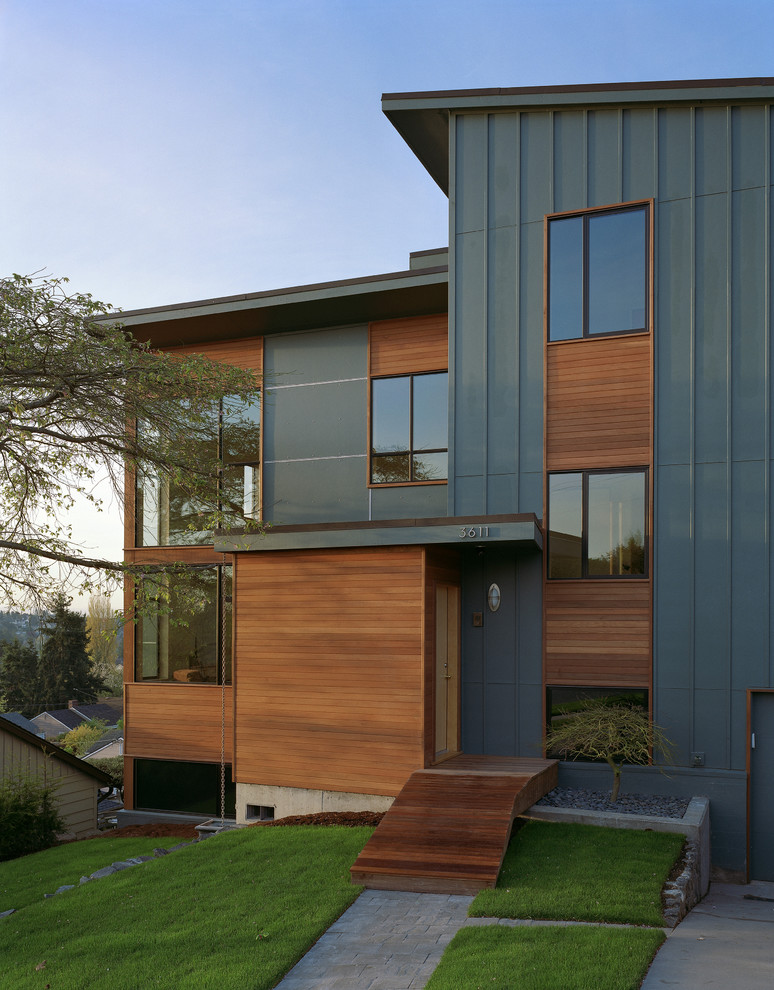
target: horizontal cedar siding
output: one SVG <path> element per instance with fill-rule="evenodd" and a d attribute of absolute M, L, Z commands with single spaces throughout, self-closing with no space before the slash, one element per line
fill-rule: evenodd
<path fill-rule="evenodd" d="M 125 752 L 128 756 L 208 762 L 219 762 L 221 754 L 221 687 L 214 685 L 198 685 L 147 683 L 126 683 L 125 688 Z M 226 687 L 226 719 L 225 752 L 226 760 L 231 762 L 233 731 L 233 700 L 231 687 Z"/>
<path fill-rule="evenodd" d="M 623 335 L 599 340 L 587 339 L 547 346 L 546 371 L 546 467 L 547 471 L 649 465 L 651 458 L 651 381 L 650 336 Z"/>
<path fill-rule="evenodd" d="M 545 582 L 545 683 L 565 685 L 649 687 L 651 678 L 651 604 L 650 581 L 603 581 Z"/>
<path fill-rule="evenodd" d="M 244 554 L 237 557 L 237 759 L 235 774 L 237 782 L 378 794 L 397 794 L 411 772 L 423 765 L 422 709 L 423 643 L 423 552 L 421 548 L 376 548 Z"/>
<path fill-rule="evenodd" d="M 202 354 L 211 360 L 224 363 L 247 370 L 253 370 L 261 374 L 262 369 L 263 347 L 263 339 L 259 337 L 253 338 L 218 341 L 168 348 L 170 353 L 185 355 L 193 353 Z"/>
<path fill-rule="evenodd" d="M 448 318 L 446 314 L 434 315 L 374 322 L 370 324 L 369 354 L 370 372 L 371 376 L 397 375 L 448 369 Z"/>

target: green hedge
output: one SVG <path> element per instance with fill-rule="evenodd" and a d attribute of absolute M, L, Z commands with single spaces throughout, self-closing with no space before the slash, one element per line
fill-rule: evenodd
<path fill-rule="evenodd" d="M 66 826 L 58 812 L 54 785 L 46 784 L 38 778 L 19 773 L 7 777 L 0 782 L 0 862 L 48 848 L 56 843 L 58 833 L 65 831 Z"/>

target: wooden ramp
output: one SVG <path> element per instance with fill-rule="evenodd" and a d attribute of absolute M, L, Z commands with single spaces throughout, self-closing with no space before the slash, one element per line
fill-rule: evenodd
<path fill-rule="evenodd" d="M 474 893 L 483 888 L 495 886 L 514 820 L 556 785 L 558 772 L 556 760 L 462 755 L 432 768 L 414 772 L 405 785 L 351 869 L 351 882 L 371 888 L 421 892 L 452 893 Z"/>

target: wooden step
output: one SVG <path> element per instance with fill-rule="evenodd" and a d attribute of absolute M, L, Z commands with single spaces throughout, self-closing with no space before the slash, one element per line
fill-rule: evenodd
<path fill-rule="evenodd" d="M 351 869 L 352 883 L 372 888 L 437 893 L 474 893 L 483 888 L 495 886 L 514 819 L 556 785 L 558 762 L 551 760 L 534 760 L 503 757 L 478 757 L 465 755 L 454 758 L 436 767 L 414 772 L 405 785 Z"/>

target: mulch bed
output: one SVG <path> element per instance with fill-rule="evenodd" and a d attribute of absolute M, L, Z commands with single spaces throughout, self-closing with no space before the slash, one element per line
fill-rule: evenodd
<path fill-rule="evenodd" d="M 383 817 L 383 813 L 365 812 L 327 812 L 296 816 L 290 816 L 272 821 L 250 823 L 252 827 L 288 826 L 299 825 L 332 825 L 350 827 L 357 827 L 361 826 L 376 827 Z M 95 833 L 87 838 L 101 837 L 122 838 L 144 837 L 159 838 L 174 837 L 185 840 L 198 839 L 198 833 L 193 825 L 168 823 L 130 825 Z"/>

